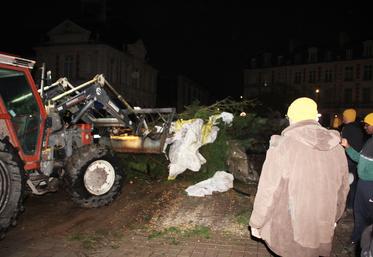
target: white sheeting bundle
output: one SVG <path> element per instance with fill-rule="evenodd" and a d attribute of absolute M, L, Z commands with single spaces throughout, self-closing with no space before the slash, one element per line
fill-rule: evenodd
<path fill-rule="evenodd" d="M 206 163 L 206 159 L 198 152 L 199 148 L 203 145 L 214 142 L 217 136 L 219 129 L 216 125 L 220 119 L 226 124 L 230 124 L 233 120 L 233 114 L 225 112 L 220 113 L 222 114 L 212 116 L 209 118 L 209 122 L 205 125 L 202 119 L 196 119 L 180 122 L 182 128 L 175 129 L 175 124 L 172 125 L 170 131 L 175 133 L 173 137 L 166 140 L 165 148 L 169 144 L 171 145 L 169 150 L 168 157 L 170 161 L 169 168 L 169 179 L 175 179 L 177 175 L 182 173 L 188 169 L 195 172 L 199 171 L 202 165 Z"/>
<path fill-rule="evenodd" d="M 207 195 L 212 195 L 213 192 L 223 192 L 227 191 L 231 188 L 233 188 L 233 182 L 234 178 L 233 175 L 224 171 L 217 171 L 212 178 L 207 179 L 187 188 L 185 191 L 187 192 L 189 196 L 202 197 L 206 196 Z"/>

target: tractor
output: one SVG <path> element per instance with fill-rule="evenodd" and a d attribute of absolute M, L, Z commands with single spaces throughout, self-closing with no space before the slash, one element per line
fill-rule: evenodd
<path fill-rule="evenodd" d="M 28 193 L 39 195 L 56 191 L 62 186 L 68 191 L 73 201 L 82 207 L 93 208 L 107 205 L 117 197 L 123 187 L 125 172 L 118 162 L 117 153 L 144 153 L 155 154 L 164 152 L 165 142 L 169 134 L 170 125 L 175 115 L 175 108 L 162 108 L 144 109 L 132 107 L 105 78 L 102 74 L 80 85 L 72 85 L 67 78 L 61 78 L 51 84 L 50 72 L 45 72 L 45 64 L 43 64 L 40 85 L 37 86 L 31 74 L 35 61 L 0 53 L 0 237 L 2 238 L 10 225 L 15 225 L 17 217 L 23 210 L 23 200 Z"/>

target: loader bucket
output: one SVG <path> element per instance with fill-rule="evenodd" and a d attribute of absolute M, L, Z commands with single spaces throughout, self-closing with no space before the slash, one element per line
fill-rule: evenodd
<path fill-rule="evenodd" d="M 125 136 L 111 136 L 110 139 L 112 148 L 115 152 L 128 153 L 153 153 L 158 154 L 162 152 L 164 143 L 163 144 L 161 138 L 157 139 L 153 139 L 149 137 L 145 137 L 145 138 L 138 136 L 131 135 L 129 136 L 123 135 Z"/>

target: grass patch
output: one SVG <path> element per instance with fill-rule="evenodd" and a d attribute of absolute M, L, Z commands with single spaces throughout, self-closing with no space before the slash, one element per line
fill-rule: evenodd
<path fill-rule="evenodd" d="M 211 237 L 210 232 L 211 232 L 209 228 L 204 226 L 197 226 L 192 229 L 188 230 L 187 229 L 184 233 L 185 237 L 201 237 L 207 239 L 209 239 Z"/>
<path fill-rule="evenodd" d="M 82 233 L 79 233 L 71 235 L 68 238 L 69 241 L 75 241 L 80 242 L 81 246 L 85 249 L 94 249 L 103 238 L 102 236 L 95 233 L 93 234 Z"/>
<path fill-rule="evenodd" d="M 235 217 L 237 223 L 243 225 L 248 225 L 252 210 L 248 209 L 245 209 L 238 213 Z"/>
<path fill-rule="evenodd" d="M 165 235 L 165 233 L 161 231 L 156 231 L 152 232 L 149 236 L 148 234 L 148 239 L 150 240 L 154 239 L 159 238 Z"/>
<path fill-rule="evenodd" d="M 109 246 L 115 249 L 119 247 L 119 246 L 116 241 L 122 238 L 123 234 L 117 231 L 110 232 L 110 231 L 103 229 L 99 229 L 94 232 L 90 233 L 75 233 L 67 237 L 67 240 L 71 241 L 80 242 L 81 246 L 85 249 L 90 250 L 95 249 L 102 246 Z"/>
<path fill-rule="evenodd" d="M 195 237 L 209 239 L 211 236 L 211 232 L 209 228 L 204 226 L 195 226 L 194 228 L 188 229 L 182 229 L 175 227 L 170 227 L 161 231 L 153 231 L 148 237 L 149 240 L 160 238 L 165 239 L 170 243 L 175 245 L 179 244 L 179 240 L 187 238 L 190 238 Z"/>

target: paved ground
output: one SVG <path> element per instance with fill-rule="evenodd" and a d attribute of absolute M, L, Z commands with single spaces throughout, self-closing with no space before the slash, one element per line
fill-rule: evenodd
<path fill-rule="evenodd" d="M 62 237 L 48 238 L 38 241 L 32 240 L 24 242 L 20 241 L 13 241 L 5 239 L 1 244 L 0 256 L 5 257 L 78 257 L 86 256 L 101 257 L 118 257 L 122 256 L 135 257 L 156 257 L 160 256 L 179 257 L 241 257 L 250 256 L 265 257 L 273 256 L 268 251 L 262 242 L 257 242 L 248 238 L 242 238 L 214 236 L 210 239 L 192 238 L 175 241 L 163 238 L 151 239 L 146 235 L 137 232 L 131 235 L 126 236 L 114 245 L 104 246 L 94 249 L 84 249 L 75 242 L 67 241 Z M 331 256 L 346 257 L 353 256 L 343 249 L 343 238 L 339 238 L 340 234 L 336 236 L 335 250 Z"/>
<path fill-rule="evenodd" d="M 30 238 L 19 240 L 13 235 L 22 232 L 21 229 L 14 229 L 7 238 L 0 242 L 0 257 L 81 257 L 85 256 L 100 257 L 117 257 L 121 256 L 136 257 L 156 257 L 160 256 L 181 257 L 240 257 L 249 256 L 266 257 L 272 256 L 262 242 L 252 240 L 247 236 L 241 237 L 237 237 L 229 235 L 220 235 L 211 233 L 208 238 L 198 236 L 194 236 L 190 238 L 172 238 L 165 236 L 161 236 L 153 238 L 147 233 L 141 230 L 134 230 L 125 236 L 112 241 L 107 241 L 102 244 L 91 248 L 89 240 L 93 241 L 98 239 L 93 238 L 85 240 L 75 240 L 60 236 L 48 237 L 36 239 Z M 353 257 L 354 255 L 348 252 L 344 247 L 346 245 L 351 228 L 352 222 L 351 218 L 345 218 L 339 225 L 335 238 L 333 256 L 344 257 Z"/>
<path fill-rule="evenodd" d="M 185 187 L 186 183 L 164 184 L 139 184 L 136 188 L 136 182 L 128 184 L 120 198 L 110 205 L 99 209 L 87 210 L 75 207 L 63 192 L 40 197 L 33 197 L 26 201 L 26 211 L 19 219 L 17 226 L 11 229 L 4 240 L 0 241 L 0 257 L 103 257 L 135 256 L 140 257 L 174 256 L 181 257 L 237 257 L 250 256 L 267 257 L 272 256 L 262 242 L 250 239 L 246 231 L 246 224 L 248 220 L 251 198 L 244 196 L 232 190 L 222 194 L 218 194 L 205 198 L 191 198 L 182 193 L 180 189 Z M 333 246 L 333 257 L 354 257 L 345 248 L 349 238 L 353 224 L 352 217 L 346 217 L 338 225 Z M 187 234 L 182 229 L 189 229 Z M 220 220 L 222 224 L 214 224 Z"/>

